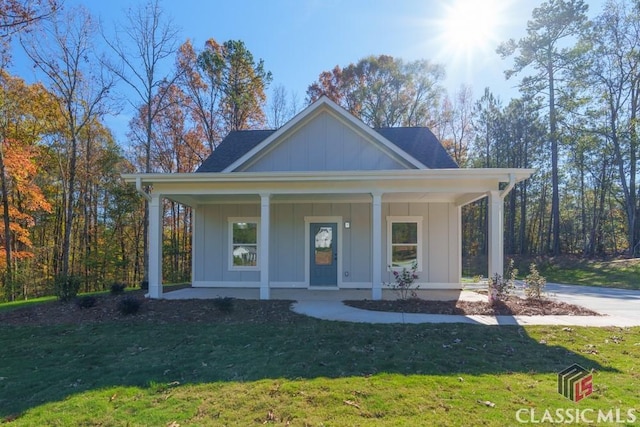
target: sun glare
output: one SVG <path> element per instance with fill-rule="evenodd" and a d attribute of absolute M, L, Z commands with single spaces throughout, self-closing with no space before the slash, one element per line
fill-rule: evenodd
<path fill-rule="evenodd" d="M 453 4 L 446 6 L 445 14 L 438 24 L 443 48 L 447 51 L 446 55 L 469 58 L 478 54 L 484 54 L 495 49 L 499 37 L 498 32 L 499 28 L 504 22 L 505 5 L 508 1 L 490 0 L 456 0 Z"/>

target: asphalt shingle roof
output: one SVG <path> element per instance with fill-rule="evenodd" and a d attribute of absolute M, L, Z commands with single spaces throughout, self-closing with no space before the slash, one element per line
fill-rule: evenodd
<path fill-rule="evenodd" d="M 430 169 L 449 168 L 457 168 L 458 166 L 431 131 L 427 128 L 421 127 L 394 127 L 390 128 L 376 128 L 375 131 Z M 275 132 L 275 130 L 244 130 L 230 132 L 213 152 L 201 165 L 195 172 L 220 172 L 240 158 Z"/>

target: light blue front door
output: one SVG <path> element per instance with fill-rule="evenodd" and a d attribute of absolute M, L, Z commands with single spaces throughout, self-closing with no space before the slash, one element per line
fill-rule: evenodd
<path fill-rule="evenodd" d="M 337 286 L 337 223 L 310 223 L 310 286 Z"/>

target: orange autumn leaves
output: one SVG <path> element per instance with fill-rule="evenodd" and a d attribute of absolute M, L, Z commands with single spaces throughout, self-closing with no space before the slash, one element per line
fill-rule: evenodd
<path fill-rule="evenodd" d="M 34 224 L 33 215 L 38 212 L 51 212 L 52 207 L 45 197 L 37 181 L 39 162 L 43 157 L 41 139 L 56 123 L 54 98 L 40 85 L 27 85 L 20 79 L 9 75 L 4 71 L 0 71 L 0 177 L 3 181 L 2 190 L 0 194 L 2 222 L 2 232 L 0 236 L 0 269 L 6 268 L 7 256 L 6 225 L 8 221 L 11 253 L 13 259 L 20 259 L 32 256 L 30 251 L 32 244 L 29 230 Z"/>

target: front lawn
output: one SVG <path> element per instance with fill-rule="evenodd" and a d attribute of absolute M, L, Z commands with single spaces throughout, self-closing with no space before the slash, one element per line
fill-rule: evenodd
<path fill-rule="evenodd" d="M 553 259 L 541 265 L 541 272 L 546 278 L 548 282 L 570 284 L 574 284 L 592 286 L 611 287 L 640 290 L 640 259 L 623 259 L 607 261 L 591 260 L 569 257 Z"/>
<path fill-rule="evenodd" d="M 623 258 L 604 260 L 593 260 L 571 255 L 565 255 L 557 257 L 538 257 L 534 258 L 513 256 L 507 255 L 505 259 L 505 266 L 507 266 L 509 259 L 513 258 L 519 272 L 518 279 L 524 279 L 528 273 L 530 264 L 535 263 L 541 275 L 543 275 L 549 283 L 555 283 L 618 288 L 640 290 L 640 258 L 632 259 Z M 468 257 L 463 257 L 463 283 L 477 282 L 477 276 L 486 277 L 486 271 L 487 263 L 486 256 Z"/>
<path fill-rule="evenodd" d="M 268 307 L 282 307 L 282 302 L 268 301 L 244 307 L 239 300 L 230 314 L 217 313 L 213 302 L 202 301 L 180 304 L 164 301 L 165 307 L 176 307 L 170 315 L 153 315 L 153 302 L 147 302 L 146 314 L 70 324 L 2 325 L 0 355 L 0 417 L 14 425 L 155 425 L 159 426 L 254 425 L 372 425 L 504 426 L 517 424 L 516 411 L 529 408 L 540 411 L 562 408 L 635 409 L 640 414 L 640 375 L 636 357 L 640 348 L 640 328 L 497 327 L 455 324 L 411 325 L 374 325 L 321 321 L 286 312 L 275 318 Z M 575 404 L 556 392 L 556 373 L 574 363 L 593 371 L 594 394 Z M 201 309 L 195 316 L 189 303 Z"/>

